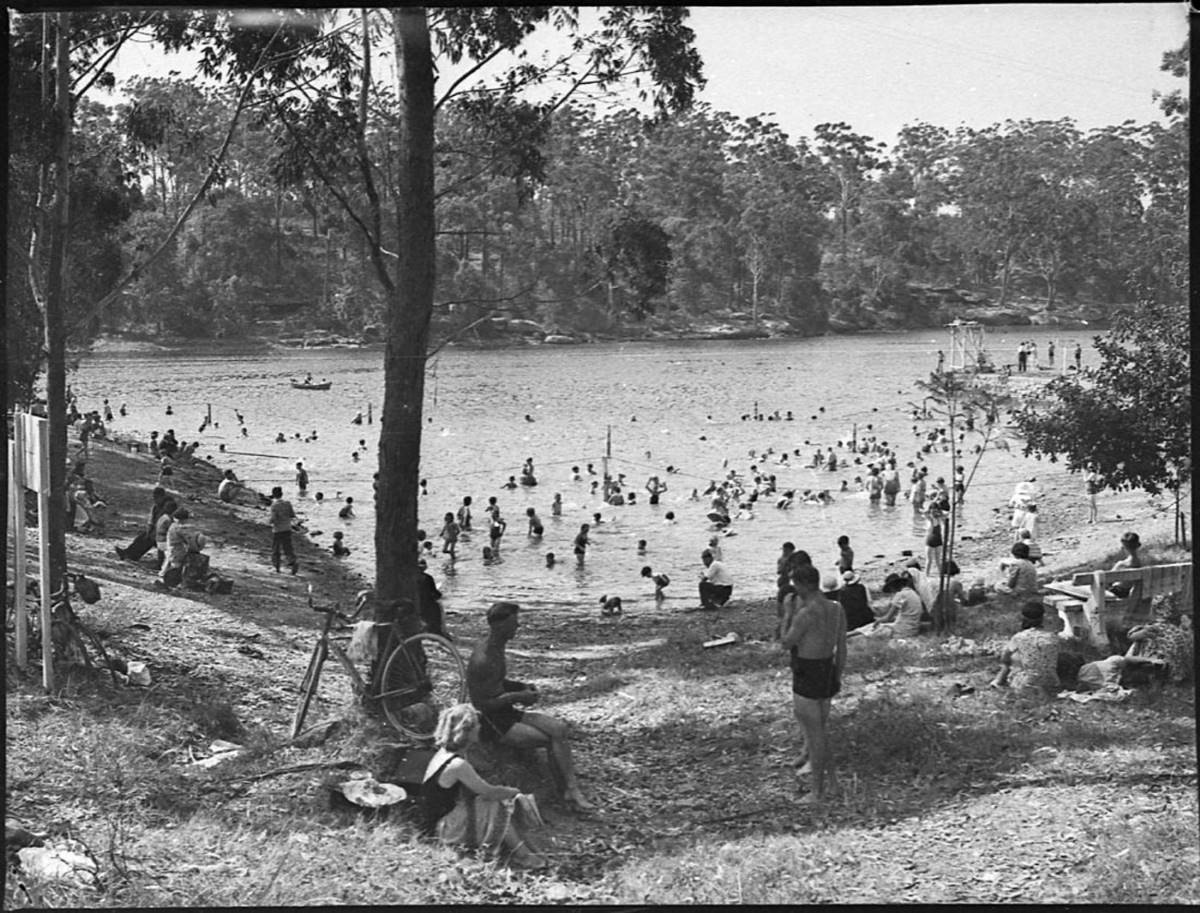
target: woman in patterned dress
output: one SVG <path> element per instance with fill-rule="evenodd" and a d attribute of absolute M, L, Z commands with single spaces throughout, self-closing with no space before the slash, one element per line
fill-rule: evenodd
<path fill-rule="evenodd" d="M 1012 637 L 1001 654 L 1001 668 L 990 685 L 997 688 L 1007 685 L 1015 691 L 1030 693 L 1056 693 L 1060 687 L 1057 671 L 1057 663 L 1059 651 L 1059 637 L 1043 628 L 1044 608 L 1039 602 L 1028 602 L 1022 610 L 1021 617 L 1022 629 Z"/>

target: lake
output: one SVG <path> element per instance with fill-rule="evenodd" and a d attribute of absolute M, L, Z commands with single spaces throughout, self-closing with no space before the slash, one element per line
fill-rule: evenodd
<path fill-rule="evenodd" d="M 653 597 L 653 585 L 638 574 L 643 564 L 671 576 L 668 598 L 679 607 L 696 604 L 701 551 L 712 534 L 708 498 L 689 496 L 733 469 L 747 476 L 752 465 L 776 476 L 779 489 L 836 489 L 866 470 L 850 464 L 832 472 L 805 468 L 816 447 L 870 435 L 899 446 L 904 483 L 920 442 L 913 430 L 914 379 L 929 375 L 940 349 L 950 352 L 948 331 L 922 330 L 789 340 L 626 343 L 491 350 L 443 349 L 430 364 L 426 391 L 421 524 L 432 538 L 465 494 L 473 496 L 476 531 L 452 563 L 437 550 L 429 566 L 452 607 L 468 610 L 504 598 L 529 606 L 575 603 L 583 613 L 597 610 L 601 595 L 621 595 L 629 611 Z M 365 422 L 369 403 L 377 420 L 383 397 L 382 352 L 364 349 L 271 350 L 263 356 L 99 353 L 87 356 L 70 379 L 83 411 L 127 403 L 128 417 L 116 416 L 112 428 L 147 439 L 150 431 L 174 428 L 179 440 L 202 440 L 200 451 L 264 492 L 279 483 L 326 548 L 334 530 L 343 530 L 352 565 L 373 576 L 372 478 L 379 424 Z M 785 539 L 808 551 L 822 571 L 833 566 L 838 535 L 850 535 L 860 571 L 909 547 L 921 554 L 921 524 L 903 498 L 893 508 L 869 504 L 864 493 L 850 492 L 828 505 L 776 509 L 773 496 L 759 500 L 752 519 L 736 520 L 722 543 L 737 597 L 773 594 L 775 560 Z M 1018 452 L 988 451 L 976 476 L 962 518 L 964 530 L 983 526 L 1029 468 Z M 1048 341 L 1057 340 L 1057 361 L 1082 342 L 1085 367 L 1094 357 L 1090 332 L 1019 327 L 988 330 L 988 346 L 997 363 L 1013 362 L 1019 340 L 1034 339 L 1044 360 Z M 611 433 L 610 473 L 623 473 L 639 504 L 613 507 L 590 494 L 588 462 L 600 473 Z M 483 565 L 486 523 L 482 508 L 494 494 L 509 525 L 498 564 Z M 597 510 L 602 516 L 583 566 L 576 565 L 571 540 Z M 501 488 L 532 457 L 540 485 L 511 491 Z M 288 381 L 308 374 L 333 382 L 329 392 L 295 391 Z M 657 507 L 646 503 L 645 481 L 655 473 L 670 486 Z M 542 541 L 527 539 L 525 509 L 533 505 L 547 527 Z M 948 452 L 925 456 L 932 477 L 950 477 Z M 295 462 L 302 460 L 310 475 L 308 498 L 295 497 Z M 794 421 L 742 419 L 756 411 L 793 413 Z M 354 497 L 355 520 L 339 521 L 337 511 L 345 497 Z M 550 516 L 554 493 L 563 495 L 563 516 Z M 210 404 L 216 426 L 197 432 Z M 970 458 L 979 434 L 967 434 L 964 444 Z M 560 558 L 553 570 L 544 565 L 548 550 Z M 584 481 L 571 481 L 571 466 L 580 466 Z M 234 410 L 243 414 L 247 434 L 243 436 Z M 637 554 L 638 539 L 647 539 L 646 555 Z M 350 421 L 361 410 L 362 426 Z"/>

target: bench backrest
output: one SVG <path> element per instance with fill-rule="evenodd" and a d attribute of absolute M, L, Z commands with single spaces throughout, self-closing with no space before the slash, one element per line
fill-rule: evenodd
<path fill-rule="evenodd" d="M 1133 625 L 1150 621 L 1150 602 L 1154 596 L 1173 592 L 1177 594 L 1182 607 L 1191 607 L 1193 592 L 1192 563 L 1187 562 L 1113 571 L 1096 571 L 1077 574 L 1073 580 L 1074 585 L 1090 587 L 1094 604 L 1107 626 L 1110 619 L 1116 630 L 1125 631 Z M 1125 597 L 1114 598 L 1106 595 L 1113 585 L 1120 583 L 1132 586 Z"/>

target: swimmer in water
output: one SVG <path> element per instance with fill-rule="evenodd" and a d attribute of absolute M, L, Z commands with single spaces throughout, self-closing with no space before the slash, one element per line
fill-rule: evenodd
<path fill-rule="evenodd" d="M 472 496 L 464 496 L 461 505 L 457 511 L 457 519 L 460 530 L 464 532 L 471 530 L 471 512 L 470 508 L 472 501 Z"/>
<path fill-rule="evenodd" d="M 647 540 L 643 539 L 639 539 L 637 545 L 637 554 L 642 555 L 646 554 L 647 548 Z"/>
<path fill-rule="evenodd" d="M 444 516 L 444 524 L 442 529 L 439 534 L 444 543 L 442 550 L 442 554 L 448 554 L 452 560 L 456 558 L 456 546 L 462 529 L 456 521 L 454 513 L 448 511 Z"/>
<path fill-rule="evenodd" d="M 353 508 L 353 497 L 346 497 L 344 506 L 339 511 L 338 515 L 340 519 L 351 519 L 355 517 L 355 514 Z"/>
<path fill-rule="evenodd" d="M 601 513 L 595 512 L 593 515 L 593 522 L 595 525 L 599 525 L 603 522 Z"/>
<path fill-rule="evenodd" d="M 527 536 L 533 538 L 539 538 L 543 535 L 544 529 L 543 525 L 534 508 L 529 506 L 526 510 L 526 514 L 528 518 L 528 529 Z"/>
<path fill-rule="evenodd" d="M 343 537 L 344 534 L 340 531 L 333 532 L 333 541 L 331 545 L 331 550 L 334 556 L 339 557 L 343 557 L 350 554 L 351 550 L 344 544 Z"/>
<path fill-rule="evenodd" d="M 561 493 L 556 493 L 554 496 L 551 507 L 551 515 L 557 517 L 562 517 L 562 498 Z"/>
<path fill-rule="evenodd" d="M 489 532 L 491 547 L 494 553 L 498 555 L 502 537 L 508 524 L 503 520 L 498 507 L 491 512 Z"/>
<path fill-rule="evenodd" d="M 498 556 L 494 554 L 492 549 L 488 546 L 483 546 L 482 553 L 483 563 L 486 565 L 494 564 L 498 560 Z"/>
<path fill-rule="evenodd" d="M 573 546 L 578 563 L 582 565 L 584 561 L 587 547 L 590 543 L 588 535 L 590 528 L 589 524 L 583 523 L 580 528 L 580 531 L 575 538 Z"/>
<path fill-rule="evenodd" d="M 519 487 L 516 481 L 515 476 L 510 475 L 507 482 L 502 486 L 508 490 L 514 490 Z"/>
<path fill-rule="evenodd" d="M 547 568 L 552 568 L 556 563 L 556 557 L 554 552 L 548 552 L 545 557 L 545 563 Z"/>
<path fill-rule="evenodd" d="M 673 511 L 667 511 L 664 517 L 664 522 L 668 525 L 674 525 L 676 521 L 675 520 L 675 515 Z"/>

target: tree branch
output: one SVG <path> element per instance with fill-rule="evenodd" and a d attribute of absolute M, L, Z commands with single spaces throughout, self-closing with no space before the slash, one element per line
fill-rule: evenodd
<path fill-rule="evenodd" d="M 303 138 L 288 121 L 276 101 L 274 106 L 286 128 L 307 155 L 315 173 L 325 187 L 335 198 L 347 214 L 364 235 L 373 252 L 377 250 L 381 253 L 399 259 L 397 254 L 383 249 L 379 241 L 373 236 L 370 228 L 356 211 L 345 195 L 334 183 L 321 166 Z M 389 274 L 380 271 L 378 278 L 388 293 L 394 292 L 394 285 Z"/>
<path fill-rule="evenodd" d="M 478 325 L 493 318 L 498 312 L 499 308 L 493 307 L 484 315 L 468 324 L 449 336 L 425 355 L 427 360 L 433 357 L 444 347 Z M 515 292 L 511 295 L 490 300 L 498 302 L 511 301 L 522 295 L 529 293 L 535 286 L 529 286 Z M 443 304 L 454 303 L 458 302 L 444 302 Z"/>
<path fill-rule="evenodd" d="M 76 82 L 81 79 L 90 71 L 95 69 L 94 73 L 83 88 L 72 96 L 72 102 L 76 104 L 91 87 L 112 61 L 121 48 L 136 32 L 149 23 L 151 17 L 147 15 L 138 23 L 127 28 L 124 32 L 110 48 L 101 54 L 77 76 Z"/>
<path fill-rule="evenodd" d="M 76 329 L 97 318 L 110 303 L 126 288 L 140 277 L 145 269 L 163 254 L 178 234 L 214 180 L 233 138 L 241 114 L 246 105 L 256 77 L 261 70 L 267 53 L 282 29 L 281 24 L 261 52 L 242 89 L 222 143 L 203 182 L 163 240 L 148 258 L 134 265 L 130 272 L 115 285 L 113 289 L 91 308 L 85 317 L 76 324 Z"/>

